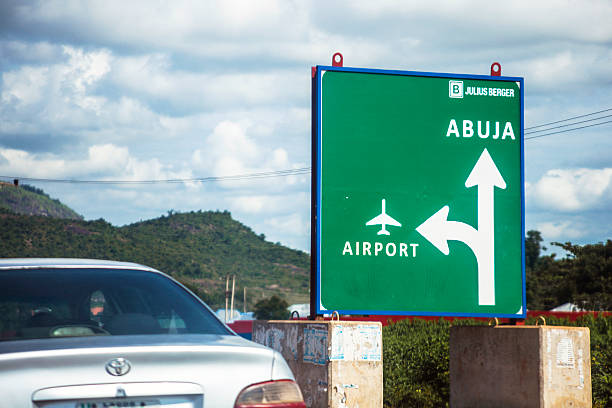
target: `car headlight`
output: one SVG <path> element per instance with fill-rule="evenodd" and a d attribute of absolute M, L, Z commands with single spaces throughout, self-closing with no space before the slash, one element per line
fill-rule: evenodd
<path fill-rule="evenodd" d="M 306 408 L 301 392 L 297 384 L 291 380 L 278 380 L 253 384 L 243 389 L 237 397 L 234 408 Z"/>

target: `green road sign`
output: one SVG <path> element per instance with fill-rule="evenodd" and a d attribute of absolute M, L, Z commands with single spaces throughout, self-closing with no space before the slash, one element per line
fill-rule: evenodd
<path fill-rule="evenodd" d="M 388 71 L 318 66 L 314 81 L 313 144 L 316 187 L 314 191 L 315 219 L 313 226 L 316 242 L 313 250 L 317 313 L 392 314 L 525 317 L 523 166 L 523 78 L 517 78 Z"/>

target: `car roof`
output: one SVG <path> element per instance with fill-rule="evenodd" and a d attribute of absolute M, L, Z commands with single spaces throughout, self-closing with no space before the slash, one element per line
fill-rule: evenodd
<path fill-rule="evenodd" d="M 135 263 L 92 259 L 64 258 L 7 258 L 5 259 L 0 259 L 0 269 L 22 269 L 43 268 L 97 268 L 120 269 L 133 269 L 160 272 L 152 268 Z"/>

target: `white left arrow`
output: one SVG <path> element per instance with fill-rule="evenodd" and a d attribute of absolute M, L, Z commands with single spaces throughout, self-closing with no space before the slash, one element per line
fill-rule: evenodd
<path fill-rule="evenodd" d="M 478 246 L 478 231 L 471 226 L 465 223 L 447 220 L 450 208 L 447 204 L 439 210 L 419 226 L 415 229 L 445 255 L 449 255 L 450 251 L 448 245 L 448 240 L 457 240 L 465 243 L 471 248 Z"/>
<path fill-rule="evenodd" d="M 494 254 L 494 187 L 505 189 L 507 185 L 485 147 L 465 183 L 466 188 L 478 186 L 478 230 L 468 224 L 461 222 L 447 220 L 450 209 L 448 205 L 443 207 L 415 229 L 445 255 L 449 255 L 448 240 L 454 240 L 464 242 L 474 253 L 477 261 L 478 271 L 478 291 L 479 305 L 495 305 Z"/>

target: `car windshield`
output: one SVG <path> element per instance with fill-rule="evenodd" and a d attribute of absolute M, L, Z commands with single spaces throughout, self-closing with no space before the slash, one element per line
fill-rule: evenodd
<path fill-rule="evenodd" d="M 11 340 L 85 336 L 173 334 L 230 334 L 223 324 L 193 296 L 173 281 L 158 273 L 137 270 L 92 268 L 75 269 L 67 268 L 29 269 L 0 270 L 0 340 Z"/>

